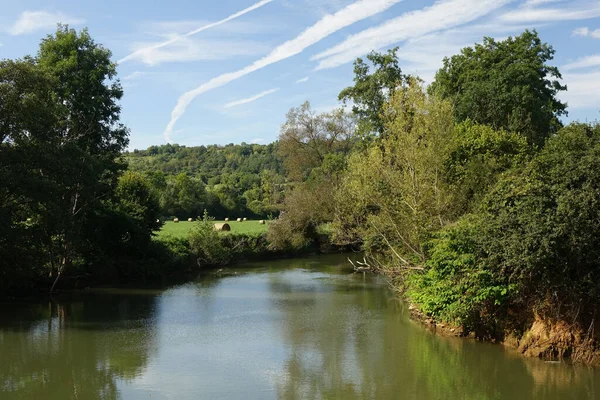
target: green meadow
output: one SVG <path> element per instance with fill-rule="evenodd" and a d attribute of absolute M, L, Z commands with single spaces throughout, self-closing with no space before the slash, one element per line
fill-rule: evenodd
<path fill-rule="evenodd" d="M 233 221 L 231 222 L 227 222 L 231 227 L 231 232 L 223 232 L 223 234 L 231 233 L 244 234 L 250 234 L 250 235 L 263 233 L 267 231 L 269 221 L 266 221 L 266 225 L 261 225 L 258 220 L 250 220 L 242 222 Z M 167 221 L 158 233 L 158 237 L 166 236 L 187 237 L 188 232 L 195 226 L 196 222 L 197 221 L 189 222 L 187 220 L 176 223 L 172 221 Z M 215 224 L 226 223 L 225 221 L 214 221 Z"/>

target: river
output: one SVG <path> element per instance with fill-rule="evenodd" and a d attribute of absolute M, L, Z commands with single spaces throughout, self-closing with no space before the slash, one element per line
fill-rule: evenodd
<path fill-rule="evenodd" d="M 383 399 L 600 399 L 600 371 L 596 369 L 524 358 L 501 346 L 461 339 L 437 337 L 409 319 L 404 307 L 387 288 L 381 277 L 353 273 L 341 255 L 316 258 L 268 262 L 225 269 L 219 274 L 209 273 L 191 282 L 160 289 L 112 289 L 94 290 L 53 300 L 3 303 L 0 308 L 0 399 Z"/>

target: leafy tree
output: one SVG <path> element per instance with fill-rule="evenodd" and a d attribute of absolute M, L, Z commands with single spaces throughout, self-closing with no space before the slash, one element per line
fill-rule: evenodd
<path fill-rule="evenodd" d="M 455 126 L 448 155 L 444 162 L 444 179 L 449 185 L 452 206 L 455 217 L 473 211 L 480 201 L 496 183 L 501 174 L 523 164 L 529 160 L 532 150 L 523 136 L 502 130 L 497 130 L 485 125 L 479 125 L 468 120 Z"/>
<path fill-rule="evenodd" d="M 421 263 L 425 258 L 421 243 L 433 232 L 443 227 L 448 221 L 448 192 L 443 180 L 443 163 L 446 158 L 453 131 L 452 107 L 450 103 L 426 94 L 420 82 L 415 79 L 409 81 L 408 86 L 396 91 L 385 109 L 386 132 L 384 136 L 370 146 L 364 154 L 359 152 L 351 156 L 348 165 L 348 171 L 336 196 L 336 213 L 335 226 L 337 239 L 342 242 L 353 243 L 364 241 L 364 247 L 372 254 L 382 253 L 391 255 L 391 264 L 405 268 Z"/>
<path fill-rule="evenodd" d="M 58 253 L 60 258 L 55 272 L 56 280 L 71 263 L 76 251 L 78 238 L 87 216 L 114 187 L 117 177 L 125 166 L 119 161 L 120 153 L 128 143 L 128 131 L 119 121 L 120 107 L 118 103 L 123 93 L 119 82 L 115 80 L 116 66 L 110 59 L 110 51 L 95 43 L 86 30 L 79 32 L 60 25 L 56 33 L 42 40 L 37 58 L 37 64 L 41 71 L 49 76 L 53 84 L 53 101 L 60 105 L 58 126 L 60 130 L 55 142 L 55 158 L 61 162 L 54 171 L 55 182 L 60 192 L 59 219 L 60 223 L 56 237 L 60 240 Z"/>
<path fill-rule="evenodd" d="M 6 181 L 8 191 L 2 195 L 6 204 L 2 204 L 3 214 L 12 215 L 7 223 L 6 236 L 36 234 L 32 241 L 38 248 L 34 262 L 38 268 L 50 266 L 50 273 L 56 280 L 75 261 L 79 262 L 82 248 L 87 247 L 83 233 L 103 202 L 110 199 L 118 177 L 124 166 L 119 160 L 121 152 L 127 143 L 127 129 L 119 123 L 121 88 L 115 78 L 115 66 L 110 60 L 110 52 L 94 42 L 85 30 L 79 33 L 61 25 L 56 33 L 43 39 L 37 56 L 15 61 L 3 61 L 0 65 L 0 91 L 2 110 L 0 121 L 2 143 L 2 179 Z"/>
<path fill-rule="evenodd" d="M 359 117 L 360 125 L 359 132 L 365 135 L 372 133 L 382 134 L 385 130 L 385 122 L 382 115 L 384 107 L 396 90 L 406 82 L 407 78 L 402 72 L 397 55 L 398 48 L 394 48 L 385 53 L 378 53 L 374 51 L 366 56 L 371 66 L 359 57 L 354 63 L 354 85 L 346 88 L 339 93 L 339 100 L 345 103 L 352 102 L 352 112 Z"/>
<path fill-rule="evenodd" d="M 119 180 L 115 193 L 118 203 L 118 210 L 129 216 L 138 226 L 143 231 L 149 234 L 159 229 L 162 224 L 156 221 L 160 215 L 160 207 L 158 199 L 156 195 L 152 190 L 150 185 L 147 181 L 141 174 L 133 172 L 126 172 Z"/>
<path fill-rule="evenodd" d="M 567 89 L 559 81 L 562 77 L 557 67 L 548 64 L 553 58 L 555 51 L 551 46 L 541 41 L 536 31 L 526 31 L 519 36 L 497 41 L 492 38 L 484 38 L 484 43 L 462 49 L 460 54 L 444 59 L 444 66 L 437 72 L 434 83 L 430 86 L 430 91 L 455 102 L 455 119 L 460 122 L 469 119 L 477 123 L 489 125 L 495 128 L 521 133 L 533 144 L 542 145 L 545 139 L 559 130 L 562 125 L 559 118 L 567 114 L 566 109 L 567 105 L 556 98 L 558 93 Z"/>
<path fill-rule="evenodd" d="M 439 320 L 456 324 L 462 326 L 465 332 L 476 332 L 479 337 L 496 338 L 502 325 L 500 317 L 504 314 L 499 311 L 508 301 L 516 288 L 504 279 L 493 274 L 486 265 L 479 239 L 484 221 L 479 220 L 480 216 L 470 215 L 436 233 L 424 246 L 427 256 L 423 273 L 414 273 L 409 276 L 406 283 L 408 298 L 420 306 L 424 313 Z"/>
<path fill-rule="evenodd" d="M 285 165 L 288 172 L 288 177 L 295 181 L 301 181 L 307 178 L 313 168 L 320 166 L 324 161 L 327 154 L 339 152 L 345 154 L 349 152 L 354 141 L 356 124 L 354 118 L 342 110 L 337 110 L 330 113 L 317 114 L 311 107 L 310 103 L 306 102 L 299 107 L 290 109 L 286 117 L 286 121 L 283 125 L 279 137 L 279 153 L 285 161 Z"/>

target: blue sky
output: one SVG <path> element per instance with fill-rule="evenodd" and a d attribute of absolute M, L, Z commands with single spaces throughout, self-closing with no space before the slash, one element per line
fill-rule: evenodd
<path fill-rule="evenodd" d="M 138 0 L 120 1 L 25 0 L 20 2 L 3 0 L 0 22 L 0 58 L 16 58 L 36 53 L 40 38 L 54 30 L 57 22 L 67 23 L 76 28 L 87 26 L 95 40 L 112 50 L 125 91 L 122 119 L 131 130 L 131 149 L 169 142 L 189 145 L 239 143 L 267 143 L 276 139 L 287 111 L 308 99 L 318 111 L 327 111 L 338 106 L 337 93 L 352 82 L 352 61 L 374 49 L 382 50 L 399 45 L 402 69 L 407 73 L 416 73 L 429 83 L 442 60 L 488 35 L 500 40 L 529 28 L 537 29 L 543 40 L 553 45 L 556 51 L 554 64 L 559 66 L 569 90 L 561 98 L 569 103 L 570 120 L 597 120 L 600 114 L 600 0 L 199 0 L 178 0 L 156 3 Z"/>

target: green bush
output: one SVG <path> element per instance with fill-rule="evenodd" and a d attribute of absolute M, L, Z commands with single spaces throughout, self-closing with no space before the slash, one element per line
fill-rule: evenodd
<path fill-rule="evenodd" d="M 545 147 L 524 170 L 502 179 L 484 202 L 481 244 L 486 253 L 488 266 L 494 275 L 504 277 L 517 287 L 513 301 L 515 305 L 557 318 L 588 317 L 593 320 L 600 298 L 600 127 L 581 124 L 573 124 L 562 129 L 556 136 L 549 139 Z"/>
<path fill-rule="evenodd" d="M 198 265 L 223 265 L 229 263 L 233 257 L 233 252 L 225 246 L 218 232 L 214 227 L 214 218 L 209 217 L 206 210 L 202 219 L 197 221 L 195 227 L 189 232 L 189 244 L 192 252 L 197 258 Z"/>
<path fill-rule="evenodd" d="M 446 228 L 435 234 L 433 239 L 425 245 L 427 259 L 424 272 L 408 275 L 407 294 L 410 300 L 419 305 L 424 313 L 439 320 L 462 325 L 466 331 L 475 331 L 485 335 L 493 335 L 497 326 L 498 310 L 507 302 L 511 293 L 514 288 L 503 279 L 497 279 L 487 268 L 478 240 L 481 221 L 474 216 L 467 216 L 457 223 Z"/>

